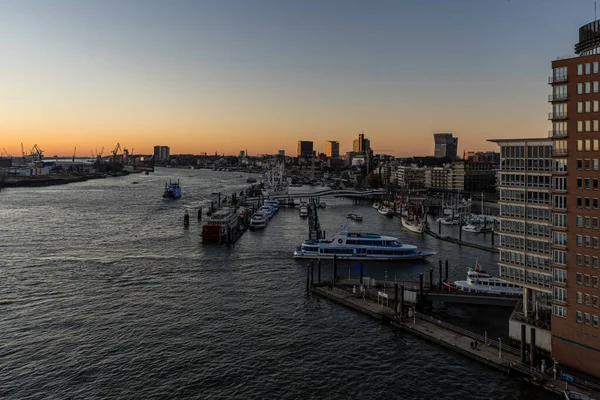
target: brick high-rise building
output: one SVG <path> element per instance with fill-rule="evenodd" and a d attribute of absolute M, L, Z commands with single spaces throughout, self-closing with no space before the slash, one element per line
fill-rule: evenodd
<path fill-rule="evenodd" d="M 561 58 L 552 62 L 552 74 L 548 80 L 552 90 L 549 99 L 552 111 L 548 115 L 553 127 L 549 135 L 553 140 L 553 189 L 553 274 L 554 280 L 552 330 L 552 354 L 556 361 L 596 376 L 600 376 L 599 282 L 600 193 L 599 189 L 600 131 L 600 89 L 600 19 L 579 28 L 579 42 L 575 46 L 575 55 L 570 58 Z"/>

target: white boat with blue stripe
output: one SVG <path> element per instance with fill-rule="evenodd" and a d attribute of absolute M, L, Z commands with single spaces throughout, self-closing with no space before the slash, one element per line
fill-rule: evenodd
<path fill-rule="evenodd" d="M 332 240 L 309 240 L 305 241 L 298 247 L 294 253 L 294 258 L 303 259 L 333 259 L 334 255 L 340 260 L 378 260 L 393 261 L 422 259 L 436 254 L 436 252 L 430 251 L 419 250 L 417 246 L 400 243 L 397 238 L 389 236 L 384 236 L 373 233 L 358 233 L 342 230 L 336 234 Z"/>

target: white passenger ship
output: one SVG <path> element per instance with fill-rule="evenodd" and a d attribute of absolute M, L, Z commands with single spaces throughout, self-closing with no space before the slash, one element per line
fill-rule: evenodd
<path fill-rule="evenodd" d="M 419 250 L 417 246 L 404 244 L 400 243 L 397 238 L 389 236 L 383 236 L 373 233 L 356 233 L 343 230 L 334 236 L 332 240 L 309 240 L 305 241 L 298 247 L 294 253 L 294 258 L 305 259 L 332 259 L 335 255 L 338 259 L 353 260 L 385 260 L 389 261 L 422 259 L 436 254 L 435 252 Z"/>
<path fill-rule="evenodd" d="M 455 281 L 454 284 L 444 283 L 444 288 L 447 290 L 454 290 L 477 293 L 492 294 L 515 296 L 521 296 L 523 293 L 523 288 L 520 286 L 504 282 L 498 278 L 492 276 L 482 269 L 478 259 L 476 262 L 475 269 L 469 268 L 467 272 L 467 279 L 463 281 Z"/>

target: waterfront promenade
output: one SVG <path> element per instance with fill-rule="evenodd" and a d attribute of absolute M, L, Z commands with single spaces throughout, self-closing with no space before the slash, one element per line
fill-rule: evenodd
<path fill-rule="evenodd" d="M 544 375 L 531 369 L 520 361 L 518 350 L 507 346 L 493 340 L 489 340 L 485 343 L 479 341 L 476 349 L 471 346 L 477 336 L 457 327 L 453 327 L 449 324 L 437 321 L 433 318 L 417 313 L 411 317 L 401 317 L 391 308 L 384 305 L 384 301 L 376 302 L 336 286 L 312 286 L 312 293 L 326 298 L 353 310 L 357 311 L 402 330 L 430 341 L 496 369 L 508 373 L 514 373 L 532 383 L 558 395 L 563 395 L 565 389 L 569 388 L 596 398 L 600 398 L 600 393 L 596 393 L 572 385 L 568 386 L 564 381 L 557 380 L 548 375 Z"/>

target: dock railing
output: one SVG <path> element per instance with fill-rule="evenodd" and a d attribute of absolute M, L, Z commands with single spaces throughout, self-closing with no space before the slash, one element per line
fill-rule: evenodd
<path fill-rule="evenodd" d="M 516 355 L 520 355 L 520 350 L 516 348 L 510 346 L 503 343 L 501 344 L 496 340 L 488 338 L 487 339 L 483 336 L 454 325 L 448 323 L 422 313 L 416 313 L 417 318 L 421 319 L 442 327 L 471 338 L 486 344 L 486 345 L 498 348 L 499 344 L 502 350 Z"/>

